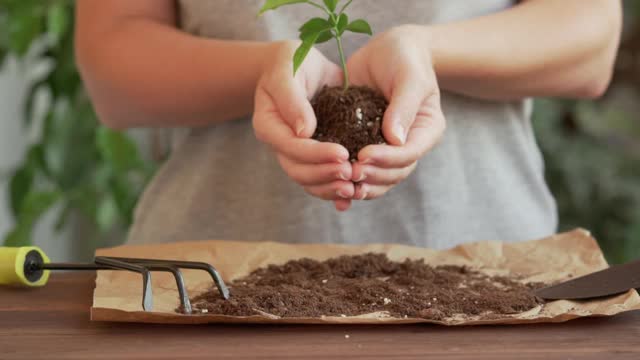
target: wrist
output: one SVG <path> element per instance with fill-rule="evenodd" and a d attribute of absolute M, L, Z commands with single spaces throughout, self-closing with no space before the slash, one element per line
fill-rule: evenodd
<path fill-rule="evenodd" d="M 418 52 L 423 63 L 429 66 L 435 66 L 434 61 L 435 61 L 432 43 L 433 35 L 429 26 L 412 24 L 408 24 L 399 26 L 391 30 L 396 33 L 398 40 L 409 42 L 410 46 L 414 47 Z"/>
<path fill-rule="evenodd" d="M 287 41 L 277 41 L 265 43 L 265 47 L 262 54 L 261 59 L 261 63 L 260 70 L 262 74 L 266 73 L 273 68 L 274 64 L 276 64 L 281 56 L 282 51 L 284 46 L 286 46 Z"/>
<path fill-rule="evenodd" d="M 300 44 L 300 42 L 295 40 L 284 40 L 282 41 L 278 41 L 266 43 L 265 53 L 263 57 L 262 65 L 261 69 L 263 73 L 274 69 L 274 67 L 281 66 L 282 64 L 291 63 L 293 55 Z"/>

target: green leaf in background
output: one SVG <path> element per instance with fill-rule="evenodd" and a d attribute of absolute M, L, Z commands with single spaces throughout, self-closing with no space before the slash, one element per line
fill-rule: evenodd
<path fill-rule="evenodd" d="M 72 207 L 69 203 L 68 200 L 67 202 L 62 204 L 62 209 L 59 214 L 54 226 L 54 231 L 59 232 L 64 228 L 67 223 L 69 216 L 71 213 Z"/>
<path fill-rule="evenodd" d="M 358 19 L 354 21 L 350 23 L 349 23 L 345 30 L 348 31 L 356 33 L 362 33 L 370 35 L 374 34 L 373 33 L 371 27 L 368 22 L 362 19 Z"/>
<path fill-rule="evenodd" d="M 4 243 L 5 246 L 22 246 L 31 244 L 31 236 L 34 226 L 38 219 L 60 199 L 61 193 L 54 191 L 40 191 L 29 193 L 26 197 L 20 211 L 20 215 L 14 228 L 5 238 Z"/>
<path fill-rule="evenodd" d="M 26 163 L 22 168 L 18 169 L 13 175 L 9 181 L 10 201 L 11 211 L 16 221 L 19 216 L 25 200 L 31 189 L 34 177 L 34 170 Z"/>
<path fill-rule="evenodd" d="M 112 229 L 119 219 L 120 212 L 115 201 L 112 196 L 104 196 L 98 204 L 97 209 L 96 217 L 98 229 L 100 232 L 105 233 Z"/>
<path fill-rule="evenodd" d="M 293 58 L 293 66 L 294 68 L 293 70 L 294 76 L 301 65 L 316 41 L 320 35 L 317 33 L 312 33 L 303 38 L 301 44 L 295 52 Z"/>
<path fill-rule="evenodd" d="M 48 10 L 47 15 L 47 30 L 50 35 L 56 44 L 58 43 L 65 35 L 69 28 L 70 22 L 69 13 L 65 4 L 61 2 L 54 2 Z"/>
<path fill-rule="evenodd" d="M 0 69 L 3 67 L 4 61 L 8 52 L 9 38 L 9 34 L 7 30 L 9 21 L 7 11 L 1 8 L 0 9 Z"/>
<path fill-rule="evenodd" d="M 52 178 L 58 188 L 69 190 L 90 180 L 90 169 L 94 168 L 99 159 L 95 142 L 96 125 L 90 111 L 90 104 L 64 97 L 60 97 L 45 119 L 45 128 L 43 134 L 43 145 L 46 149 L 45 154 L 46 162 Z"/>
<path fill-rule="evenodd" d="M 137 167 L 142 163 L 138 153 L 136 144 L 123 133 L 102 127 L 98 129 L 96 142 L 100 153 L 104 160 L 118 173 L 122 173 Z"/>
<path fill-rule="evenodd" d="M 16 226 L 13 230 L 6 235 L 3 242 L 3 245 L 9 247 L 17 247 L 24 246 L 32 244 L 31 235 L 31 229 L 26 226 Z"/>
<path fill-rule="evenodd" d="M 42 80 L 30 85 L 25 97 L 25 101 L 23 109 L 25 125 L 29 126 L 32 122 L 33 118 L 33 114 L 36 108 L 35 103 L 36 97 L 38 92 L 46 88 L 47 84 L 46 80 Z"/>
<path fill-rule="evenodd" d="M 339 17 L 337 23 L 336 28 L 337 26 L 338 35 L 342 35 L 348 25 L 348 16 L 344 13 L 342 13 Z"/>
<path fill-rule="evenodd" d="M 20 216 L 23 205 L 27 196 L 31 191 L 37 173 L 46 173 L 46 167 L 44 162 L 44 158 L 41 145 L 36 144 L 31 146 L 27 154 L 25 162 L 14 172 L 9 181 L 9 196 L 10 208 L 15 220 Z"/>
<path fill-rule="evenodd" d="M 132 222 L 134 209 L 136 204 L 137 198 L 135 191 L 132 191 L 137 187 L 132 186 L 129 180 L 122 176 L 116 176 L 110 183 L 109 189 L 121 217 L 127 222 Z"/>
<path fill-rule="evenodd" d="M 4 66 L 4 61 L 6 57 L 7 53 L 5 49 L 5 48 L 0 46 L 0 68 L 1 70 Z"/>
<path fill-rule="evenodd" d="M 327 20 L 320 18 L 315 17 L 311 19 L 304 24 L 299 28 L 300 34 L 300 39 L 302 40 L 306 37 L 311 34 L 318 33 L 331 29 L 332 27 L 331 23 Z"/>
<path fill-rule="evenodd" d="M 332 12 L 334 12 L 338 3 L 339 0 L 323 0 L 324 3 L 327 8 Z"/>
<path fill-rule="evenodd" d="M 26 95 L 22 116 L 29 131 L 38 136 L 22 161 L 7 181 L 8 206 L 14 213 L 16 225 L 6 238 L 8 245 L 21 245 L 30 243 L 33 229 L 41 215 L 53 204 L 60 204 L 61 211 L 54 226 L 58 230 L 67 225 L 69 219 L 81 218 L 81 223 L 88 225 L 88 241 L 106 239 L 107 226 L 125 230 L 131 224 L 133 211 L 137 199 L 156 167 L 142 160 L 137 148 L 127 135 L 101 128 L 78 72 L 74 56 L 73 27 L 75 1 L 68 0 L 0 0 L 0 64 L 5 56 L 15 57 L 19 63 L 23 62 L 22 56 L 38 39 L 50 39 L 38 43 L 39 52 L 32 52 L 30 62 L 39 63 L 46 59 L 53 64 L 52 69 L 31 83 Z M 43 109 L 44 122 L 33 121 L 38 95 L 42 91 L 50 95 L 50 105 Z M 10 122 L 19 119 L 5 119 Z"/>
<path fill-rule="evenodd" d="M 8 44 L 10 49 L 20 57 L 25 54 L 33 42 L 40 34 L 44 28 L 42 11 L 43 11 L 44 2 L 35 5 L 28 1 L 16 3 L 14 11 L 8 18 L 8 36 L 9 40 Z"/>
<path fill-rule="evenodd" d="M 268 11 L 277 9 L 278 8 L 282 6 L 306 2 L 306 0 L 267 0 L 259 12 L 259 15 L 261 15 Z"/>
<path fill-rule="evenodd" d="M 27 153 L 26 165 L 33 169 L 35 174 L 40 173 L 45 174 L 45 175 L 49 173 L 46 162 L 45 158 L 44 151 L 42 144 L 33 144 L 29 149 Z"/>

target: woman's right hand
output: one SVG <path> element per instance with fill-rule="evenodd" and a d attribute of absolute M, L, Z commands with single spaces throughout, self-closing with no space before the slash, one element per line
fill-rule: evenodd
<path fill-rule="evenodd" d="M 297 41 L 274 42 L 274 48 L 256 89 L 253 125 L 256 136 L 259 140 L 271 146 L 276 153 L 279 163 L 287 175 L 303 187 L 311 195 L 335 202 L 336 209 L 343 211 L 349 208 L 355 192 L 354 184 L 351 180 L 352 170 L 348 152 L 342 145 L 317 141 L 310 138 L 316 129 L 316 117 L 309 101 L 324 85 L 337 86 L 341 84 L 343 76 L 340 68 L 325 57 L 313 47 L 294 77 L 292 58 L 298 45 Z"/>

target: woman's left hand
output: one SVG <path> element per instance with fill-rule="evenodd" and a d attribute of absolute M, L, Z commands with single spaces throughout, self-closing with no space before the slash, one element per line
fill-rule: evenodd
<path fill-rule="evenodd" d="M 440 92 L 428 49 L 426 41 L 417 32 L 417 27 L 407 25 L 392 29 L 375 37 L 348 60 L 347 66 L 352 84 L 357 85 L 364 85 L 380 90 L 390 103 L 383 117 L 382 132 L 389 145 L 369 145 L 359 152 L 357 162 L 353 164 L 352 181 L 358 182 L 354 196 L 355 200 L 373 199 L 384 195 L 388 190 L 408 177 L 415 168 L 418 160 L 435 146 L 443 136 L 446 125 L 440 102 Z"/>

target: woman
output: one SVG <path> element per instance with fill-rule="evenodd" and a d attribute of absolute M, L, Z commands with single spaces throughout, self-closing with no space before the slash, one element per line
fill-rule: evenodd
<path fill-rule="evenodd" d="M 530 0 L 517 3 L 507 0 L 453 1 L 449 0 L 353 1 L 348 11 L 351 18 L 367 18 L 378 36 L 347 35 L 344 40 L 352 83 L 378 87 L 391 102 L 383 120 L 383 133 L 391 145 L 363 148 L 356 163 L 347 162 L 347 150 L 338 145 L 310 140 L 316 121 L 308 100 L 324 85 L 338 84 L 342 77 L 334 42 L 325 43 L 312 51 L 294 78 L 292 71 L 292 56 L 299 25 L 322 12 L 304 3 L 285 7 L 257 18 L 261 0 L 77 0 L 77 60 L 99 116 L 106 125 L 121 129 L 136 127 L 189 129 L 142 197 L 130 236 L 131 243 L 210 239 L 271 240 L 294 242 L 394 242 L 441 248 L 472 240 L 493 239 L 516 241 L 549 235 L 555 231 L 557 220 L 555 204 L 544 181 L 542 160 L 530 125 L 531 96 L 595 98 L 604 93 L 610 79 L 621 28 L 621 5 L 614 0 Z"/>

